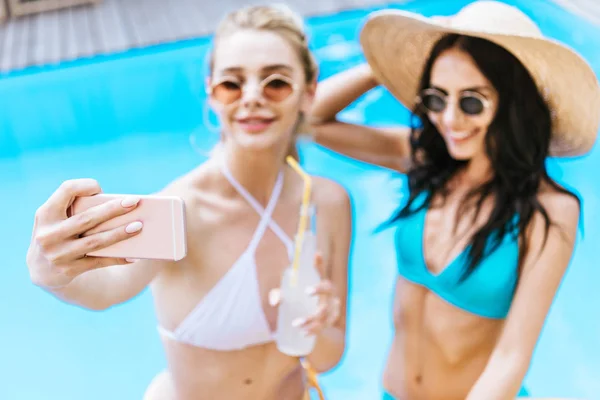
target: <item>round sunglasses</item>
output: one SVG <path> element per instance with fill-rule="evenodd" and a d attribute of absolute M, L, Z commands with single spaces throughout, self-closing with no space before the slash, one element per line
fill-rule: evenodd
<path fill-rule="evenodd" d="M 490 102 L 482 95 L 477 92 L 470 91 L 466 91 L 461 93 L 458 99 L 458 104 L 461 111 L 465 114 L 471 116 L 477 116 L 481 114 L 490 106 Z M 428 111 L 434 113 L 440 113 L 444 111 L 448 104 L 448 98 L 449 96 L 437 89 L 430 88 L 422 91 L 422 93 L 418 96 L 417 101 L 420 104 Z"/>
<path fill-rule="evenodd" d="M 261 81 L 259 84 L 260 93 L 266 100 L 277 103 L 285 100 L 291 96 L 297 89 L 298 85 L 290 78 L 280 74 L 272 74 Z M 247 86 L 234 77 L 224 77 L 213 84 L 207 89 L 208 95 L 215 100 L 225 105 L 233 104 L 241 99 Z"/>

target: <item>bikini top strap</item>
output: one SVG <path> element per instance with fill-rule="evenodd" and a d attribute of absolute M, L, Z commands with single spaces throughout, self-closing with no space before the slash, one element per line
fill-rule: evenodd
<path fill-rule="evenodd" d="M 260 203 L 236 180 L 228 169 L 224 162 L 220 162 L 221 170 L 223 174 L 230 183 L 261 217 L 261 221 L 252 240 L 251 245 L 257 246 L 265 231 L 269 226 L 287 248 L 289 257 L 293 256 L 294 243 L 278 224 L 272 220 L 271 216 L 281 192 L 283 184 L 283 170 L 278 175 L 277 180 L 266 209 L 264 209 Z"/>

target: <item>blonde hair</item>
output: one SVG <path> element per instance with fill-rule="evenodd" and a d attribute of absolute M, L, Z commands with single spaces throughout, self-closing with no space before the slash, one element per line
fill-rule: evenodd
<path fill-rule="evenodd" d="M 287 41 L 296 52 L 302 65 L 306 83 L 310 84 L 317 79 L 318 65 L 308 46 L 308 41 L 302 17 L 283 4 L 274 4 L 265 6 L 248 6 L 228 14 L 220 23 L 215 31 L 213 48 L 209 56 L 209 74 L 212 75 L 214 63 L 214 51 L 220 39 L 241 30 L 260 30 L 272 32 L 279 35 Z M 308 134 L 310 129 L 305 117 L 301 114 L 297 123 L 294 134 Z M 292 142 L 289 154 L 298 159 L 294 138 Z"/>

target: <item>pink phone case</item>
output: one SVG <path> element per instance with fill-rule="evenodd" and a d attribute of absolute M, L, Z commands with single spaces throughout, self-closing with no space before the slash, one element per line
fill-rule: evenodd
<path fill-rule="evenodd" d="M 185 206 L 182 198 L 171 196 L 146 195 L 140 196 L 140 201 L 134 210 L 105 222 L 92 229 L 89 233 L 103 231 L 126 225 L 134 221 L 141 221 L 143 225 L 142 232 L 130 238 L 97 251 L 88 253 L 89 256 L 147 259 L 170 260 L 177 261 L 184 258 L 187 253 L 185 218 Z M 127 195 L 107 194 L 100 194 L 96 195 L 77 198 L 71 206 L 71 215 L 76 215 L 92 207 L 116 198 L 122 199 Z"/>

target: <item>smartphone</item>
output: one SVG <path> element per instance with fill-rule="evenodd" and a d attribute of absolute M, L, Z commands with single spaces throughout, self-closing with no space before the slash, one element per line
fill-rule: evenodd
<path fill-rule="evenodd" d="M 121 226 L 125 226 L 132 221 L 140 221 L 144 224 L 141 233 L 97 251 L 88 253 L 89 256 L 165 260 L 177 261 L 185 258 L 187 251 L 185 216 L 185 204 L 181 198 L 173 196 L 149 195 L 137 196 L 141 198 L 135 209 L 123 215 L 118 216 L 95 227 L 86 233 L 94 233 L 108 230 Z M 127 195 L 115 194 L 99 194 L 91 196 L 77 197 L 70 208 L 70 215 L 76 215 L 90 208 L 111 200 L 123 198 Z"/>

